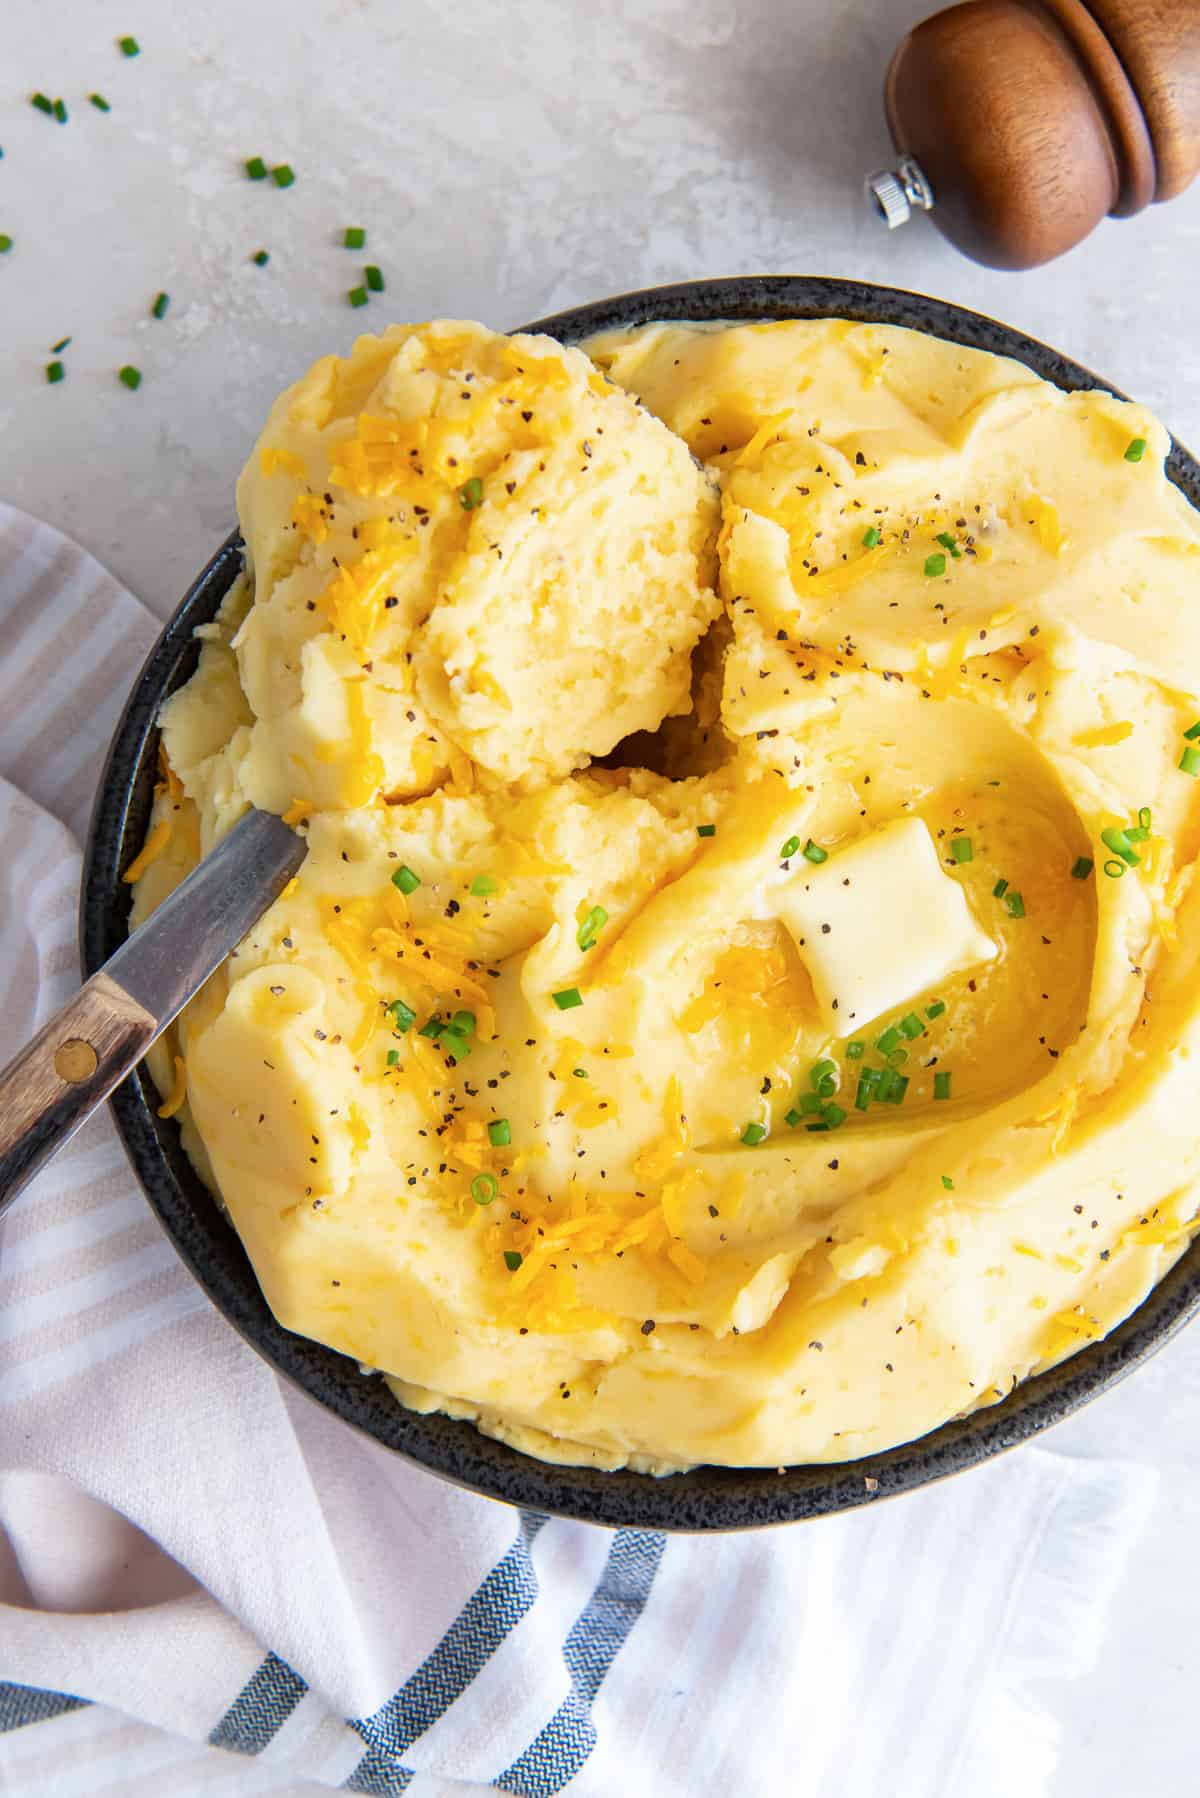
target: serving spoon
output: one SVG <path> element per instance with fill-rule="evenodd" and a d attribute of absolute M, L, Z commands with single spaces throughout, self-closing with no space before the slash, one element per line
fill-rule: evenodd
<path fill-rule="evenodd" d="M 307 844 L 277 816 L 253 808 L 0 1073 L 0 1213 L 102 1103 L 267 910 L 305 860 Z"/>

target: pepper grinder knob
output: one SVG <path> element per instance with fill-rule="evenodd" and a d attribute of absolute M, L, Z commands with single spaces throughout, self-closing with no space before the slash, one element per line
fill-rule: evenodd
<path fill-rule="evenodd" d="M 888 125 L 900 159 L 895 169 L 870 176 L 867 195 L 890 229 L 906 223 L 915 209 L 928 210 L 944 237 L 977 261 L 999 268 L 1025 269 L 1047 262 L 1082 241 L 1106 215 L 1126 217 L 1183 192 L 1200 168 L 1200 0 L 1018 0 L 964 0 L 920 24 L 898 47 L 887 72 L 884 94 Z"/>

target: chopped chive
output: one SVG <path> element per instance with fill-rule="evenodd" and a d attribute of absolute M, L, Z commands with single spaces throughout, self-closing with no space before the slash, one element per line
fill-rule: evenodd
<path fill-rule="evenodd" d="M 54 110 L 54 103 L 44 93 L 36 92 L 31 97 L 31 104 L 40 111 L 49 116 L 53 116 Z"/>
<path fill-rule="evenodd" d="M 265 179 L 268 173 L 267 166 L 262 156 L 256 156 L 247 160 L 244 165 L 248 177 L 255 182 Z"/>
<path fill-rule="evenodd" d="M 899 1029 L 895 1026 L 889 1026 L 876 1041 L 875 1047 L 886 1056 L 901 1045 L 902 1038 Z"/>
<path fill-rule="evenodd" d="M 165 316 L 170 304 L 170 295 L 164 292 L 159 292 L 154 301 L 151 308 L 151 314 L 155 319 L 162 320 Z"/>
<path fill-rule="evenodd" d="M 506 1266 L 510 1272 L 515 1272 L 521 1267 L 523 1258 L 519 1252 L 512 1250 L 508 1250 L 504 1252 L 504 1261 Z"/>
<path fill-rule="evenodd" d="M 89 102 L 99 111 L 106 113 L 111 111 L 111 106 L 101 94 L 97 93 L 92 93 L 88 95 Z"/>
<path fill-rule="evenodd" d="M 1192 741 L 1200 738 L 1200 720 L 1196 720 L 1183 734 L 1187 740 Z"/>
<path fill-rule="evenodd" d="M 887 1056 L 887 1060 L 890 1066 L 897 1068 L 901 1066 L 908 1060 L 909 1052 L 905 1049 L 901 1048 L 893 1051 Z"/>
<path fill-rule="evenodd" d="M 1002 878 L 997 881 L 992 890 L 993 896 L 999 898 L 1003 897 L 1009 885 L 1007 879 Z"/>
<path fill-rule="evenodd" d="M 476 1175 L 472 1180 L 470 1186 L 471 1197 L 478 1206 L 486 1206 L 492 1203 L 499 1193 L 499 1182 L 493 1174 L 484 1172 Z"/>
<path fill-rule="evenodd" d="M 295 181 L 296 177 L 291 167 L 285 163 L 275 166 L 271 172 L 275 185 L 281 189 L 290 187 Z"/>
<path fill-rule="evenodd" d="M 442 1045 L 452 1061 L 456 1063 L 466 1059 L 472 1052 L 472 1041 L 468 1035 L 448 1027 L 444 1032 Z"/>
<path fill-rule="evenodd" d="M 796 1128 L 803 1120 L 803 1114 L 798 1110 L 794 1108 L 785 1113 L 784 1122 L 791 1128 Z"/>
<path fill-rule="evenodd" d="M 358 250 L 364 247 L 366 242 L 366 230 L 360 227 L 346 227 L 344 235 L 344 248 Z"/>
<path fill-rule="evenodd" d="M 757 1146 L 766 1138 L 767 1132 L 766 1127 L 758 1123 L 747 1123 L 741 1133 L 740 1140 L 748 1146 Z"/>
<path fill-rule="evenodd" d="M 816 1090 L 800 1094 L 796 1101 L 796 1110 L 802 1115 L 811 1115 L 821 1111 L 823 1103 L 822 1097 Z"/>
<path fill-rule="evenodd" d="M 966 864 L 973 861 L 973 842 L 969 837 L 959 836 L 952 839 L 950 847 L 953 860 L 958 864 Z"/>
<path fill-rule="evenodd" d="M 935 578 L 945 575 L 946 567 L 946 556 L 940 552 L 929 556 L 924 563 L 924 573 L 926 577 Z"/>
<path fill-rule="evenodd" d="M 477 508 L 481 505 L 483 497 L 483 483 L 481 477 L 473 476 L 458 489 L 458 495 L 460 506 L 465 510 L 472 510 Z"/>
<path fill-rule="evenodd" d="M 1103 867 L 1105 875 L 1114 879 L 1123 877 L 1125 870 L 1125 862 L 1115 859 L 1105 860 Z"/>
<path fill-rule="evenodd" d="M 602 906 L 596 905 L 591 908 L 577 930 L 577 946 L 582 950 L 589 950 L 594 946 L 599 932 L 608 920 L 609 914 Z"/>
<path fill-rule="evenodd" d="M 948 531 L 938 534 L 935 540 L 947 550 L 954 559 L 961 559 L 962 551 L 958 546 L 957 541 Z"/>
<path fill-rule="evenodd" d="M 859 1039 L 848 1043 L 845 1050 L 846 1058 L 852 1060 L 857 1060 L 863 1057 L 865 1050 L 865 1043 Z"/>
<path fill-rule="evenodd" d="M 420 1036 L 431 1040 L 435 1040 L 445 1032 L 446 1025 L 435 1012 L 418 1032 Z"/>
<path fill-rule="evenodd" d="M 62 361 L 57 359 L 48 363 L 45 370 L 47 383 L 56 384 L 64 380 L 65 370 Z"/>
<path fill-rule="evenodd" d="M 577 1078 L 586 1079 L 590 1077 L 586 1069 L 580 1066 L 572 1069 L 572 1076 Z"/>
<path fill-rule="evenodd" d="M 881 1102 L 888 1102 L 896 1084 L 902 1077 L 895 1072 L 890 1066 L 878 1071 L 877 1078 L 875 1082 L 875 1097 Z"/>
<path fill-rule="evenodd" d="M 11 236 L 5 233 L 0 233 L 0 254 L 9 252 L 13 246 L 13 240 Z"/>
<path fill-rule="evenodd" d="M 348 290 L 347 296 L 348 302 L 352 308 L 360 308 L 368 304 L 368 294 L 364 287 L 360 286 Z"/>
<path fill-rule="evenodd" d="M 954 1191 L 954 1182 L 952 1178 L 945 1174 L 941 1174 L 941 1182 L 944 1189 L 950 1191 Z"/>
<path fill-rule="evenodd" d="M 53 104 L 53 112 L 56 119 L 60 124 L 65 124 L 68 120 L 68 112 L 64 101 L 60 98 L 56 98 Z"/>
<path fill-rule="evenodd" d="M 392 1048 L 387 1051 L 386 1058 L 386 1064 L 389 1068 L 397 1066 L 401 1057 L 398 1050 Z"/>
<path fill-rule="evenodd" d="M 485 897 L 495 893 L 498 887 L 497 881 L 490 876 L 480 875 L 473 880 L 470 887 L 471 896 Z"/>
<path fill-rule="evenodd" d="M 1105 845 L 1131 867 L 1140 864 L 1140 857 L 1132 847 L 1129 837 L 1126 831 L 1117 827 L 1109 827 L 1101 830 L 1101 840 Z M 1200 768 L 1200 754 L 1197 754 L 1197 767 Z"/>
<path fill-rule="evenodd" d="M 422 884 L 421 880 L 407 864 L 402 864 L 391 876 L 391 881 L 404 895 L 409 895 L 418 889 Z"/>
<path fill-rule="evenodd" d="M 387 1006 L 386 1013 L 392 1020 L 395 1029 L 399 1031 L 407 1031 L 415 1020 L 417 1014 L 403 999 L 396 999 Z"/>
<path fill-rule="evenodd" d="M 1178 765 L 1180 770 L 1193 777 L 1200 773 L 1200 749 L 1190 744 L 1184 751 Z"/>
<path fill-rule="evenodd" d="M 697 836 L 701 838 L 710 838 L 715 836 L 716 832 L 716 825 L 710 823 L 697 826 Z"/>
<path fill-rule="evenodd" d="M 68 336 L 59 340 L 55 345 L 51 346 L 51 354 L 57 355 L 64 351 L 72 341 L 72 337 Z"/>
<path fill-rule="evenodd" d="M 1145 454 L 1148 447 L 1147 441 L 1141 437 L 1132 439 L 1124 452 L 1124 458 L 1127 462 L 1134 463 L 1140 462 Z"/>
<path fill-rule="evenodd" d="M 864 534 L 862 541 L 864 547 L 871 549 L 878 546 L 881 540 L 881 532 L 877 526 L 870 526 Z"/>
<path fill-rule="evenodd" d="M 855 1099 L 855 1108 L 861 1111 L 866 1111 L 869 1107 L 873 1093 L 873 1083 L 868 1081 L 866 1071 L 860 1077 L 857 1085 Z"/>
<path fill-rule="evenodd" d="M 128 389 L 136 391 L 142 380 L 142 375 L 139 369 L 131 365 L 123 365 L 117 373 L 120 380 Z"/>
<path fill-rule="evenodd" d="M 1071 870 L 1072 877 L 1077 880 L 1085 880 L 1093 873 L 1094 863 L 1092 858 L 1080 856 L 1074 863 Z"/>
<path fill-rule="evenodd" d="M 1151 808 L 1147 806 L 1142 806 L 1138 812 L 1138 826 L 1148 831 L 1152 828 L 1152 813 Z"/>
<path fill-rule="evenodd" d="M 474 1034 L 477 1022 L 475 1014 L 468 1010 L 462 1009 L 454 1011 L 450 1023 L 450 1029 L 458 1033 L 469 1036 Z"/>
<path fill-rule="evenodd" d="M 493 1147 L 506 1147 L 511 1145 L 511 1127 L 510 1122 L 506 1117 L 492 1121 L 488 1126 L 488 1133 L 490 1142 Z"/>
<path fill-rule="evenodd" d="M 898 1105 L 903 1102 L 909 1085 L 909 1077 L 895 1074 L 886 1095 L 882 1095 L 888 1103 Z"/>
<path fill-rule="evenodd" d="M 932 1021 L 943 1015 L 946 1010 L 945 1002 L 939 1000 L 934 1001 L 930 1006 L 926 1007 L 925 1014 L 927 1020 Z"/>
<path fill-rule="evenodd" d="M 828 851 L 809 838 L 805 844 L 802 853 L 809 862 L 818 866 L 828 860 Z"/>
<path fill-rule="evenodd" d="M 799 837 L 794 835 L 786 839 L 780 848 L 779 855 L 782 861 L 788 860 L 798 852 L 801 846 Z"/>
<path fill-rule="evenodd" d="M 552 994 L 553 1002 L 558 1009 L 564 1011 L 578 1007 L 583 1004 L 583 998 L 579 988 L 574 987 L 560 990 Z"/>
<path fill-rule="evenodd" d="M 1126 827 L 1126 836 L 1130 842 L 1143 842 L 1148 840 L 1150 833 L 1148 828 L 1138 825 Z"/>
<path fill-rule="evenodd" d="M 125 57 L 131 58 L 140 54 L 140 46 L 134 37 L 127 35 L 117 40 L 118 46 Z"/>
<path fill-rule="evenodd" d="M 264 249 L 261 249 L 254 253 L 252 260 L 257 266 L 262 267 L 266 266 L 270 259 L 269 252 Z"/>
<path fill-rule="evenodd" d="M 1022 894 L 1015 890 L 1010 892 L 1005 896 L 1004 905 L 1010 916 L 1016 919 L 1024 918 L 1026 914 Z"/>
<path fill-rule="evenodd" d="M 924 1025 L 915 1011 L 909 1013 L 899 1021 L 899 1028 L 904 1037 L 911 1041 L 924 1033 Z"/>
<path fill-rule="evenodd" d="M 836 1080 L 838 1071 L 836 1062 L 828 1058 L 823 1058 L 814 1064 L 810 1072 L 810 1079 L 813 1089 L 819 1092 L 824 1081 L 831 1078 Z"/>
<path fill-rule="evenodd" d="M 950 1100 L 951 1094 L 951 1075 L 949 1071 L 935 1073 L 934 1080 L 934 1099 L 938 1101 Z"/>
<path fill-rule="evenodd" d="M 837 1128 L 844 1122 L 848 1114 L 843 1108 L 836 1104 L 831 1103 L 824 1106 L 822 1114 L 824 1121 L 829 1128 Z"/>
<path fill-rule="evenodd" d="M 383 292 L 385 285 L 381 270 L 375 265 L 366 265 L 364 269 L 365 278 L 368 289 L 373 292 Z"/>

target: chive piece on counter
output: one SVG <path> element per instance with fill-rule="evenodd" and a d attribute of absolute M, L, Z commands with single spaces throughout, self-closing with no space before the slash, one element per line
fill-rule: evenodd
<path fill-rule="evenodd" d="M 38 92 L 31 95 L 31 103 L 34 107 L 48 116 L 53 116 L 54 110 L 54 104 L 47 95 Z"/>
<path fill-rule="evenodd" d="M 802 853 L 809 862 L 818 866 L 828 860 L 828 851 L 809 838 L 805 844 Z"/>
<path fill-rule="evenodd" d="M 1125 870 L 1125 862 L 1115 859 L 1108 859 L 1103 865 L 1104 872 L 1107 877 L 1114 879 L 1123 877 Z"/>
<path fill-rule="evenodd" d="M 1197 720 L 1183 733 L 1185 738 L 1190 741 L 1194 741 L 1200 738 L 1200 720 Z"/>
<path fill-rule="evenodd" d="M 896 1026 L 889 1026 L 876 1041 L 875 1047 L 886 1056 L 901 1045 L 901 1037 L 900 1032 Z"/>
<path fill-rule="evenodd" d="M 473 1177 L 470 1186 L 471 1197 L 478 1206 L 486 1206 L 492 1203 L 499 1193 L 499 1182 L 493 1174 L 484 1172 Z"/>
<path fill-rule="evenodd" d="M 9 252 L 13 246 L 13 240 L 11 236 L 5 233 L 0 233 L 0 254 Z"/>
<path fill-rule="evenodd" d="M 480 875 L 473 880 L 469 889 L 472 896 L 485 897 L 495 893 L 498 887 L 497 881 L 490 876 Z"/>
<path fill-rule="evenodd" d="M 47 383 L 54 384 L 61 382 L 65 375 L 64 365 L 61 360 L 54 360 L 47 364 L 45 369 Z"/>
<path fill-rule="evenodd" d="M 901 1019 L 898 1027 L 905 1038 L 911 1041 L 924 1033 L 924 1025 L 916 1012 L 911 1012 Z"/>
<path fill-rule="evenodd" d="M 944 547 L 954 559 L 961 559 L 962 553 L 955 538 L 948 532 L 942 532 L 936 537 L 936 541 Z"/>
<path fill-rule="evenodd" d="M 945 1071 L 935 1073 L 934 1080 L 934 1099 L 938 1101 L 950 1100 L 951 1094 L 951 1072 Z"/>
<path fill-rule="evenodd" d="M 418 889 L 422 884 L 421 880 L 407 864 L 402 864 L 399 868 L 392 873 L 391 881 L 404 895 L 409 895 Z"/>
<path fill-rule="evenodd" d="M 386 1066 L 392 1068 L 398 1065 L 400 1058 L 399 1051 L 393 1048 L 388 1050 L 386 1054 Z"/>
<path fill-rule="evenodd" d="M 136 57 L 140 52 L 140 46 L 134 36 L 126 35 L 117 40 L 119 49 L 126 58 Z"/>
<path fill-rule="evenodd" d="M 1200 748 L 1190 744 L 1184 751 L 1178 765 L 1180 770 L 1193 777 L 1200 775 Z"/>
<path fill-rule="evenodd" d="M 568 1010 L 581 1006 L 583 1002 L 582 994 L 577 987 L 557 991 L 552 994 L 554 1004 L 560 1010 Z"/>
<path fill-rule="evenodd" d="M 387 1006 L 386 1010 L 387 1014 L 393 1021 L 394 1027 L 399 1031 L 407 1031 L 415 1020 L 416 1012 L 401 999 L 396 999 Z"/>
<path fill-rule="evenodd" d="M 170 295 L 164 292 L 159 292 L 154 301 L 151 308 L 151 315 L 156 319 L 161 320 L 166 316 L 170 303 Z"/>
<path fill-rule="evenodd" d="M 259 181 L 266 178 L 268 171 L 264 159 L 260 156 L 256 156 L 247 160 L 244 165 L 248 178 L 254 181 Z"/>
<path fill-rule="evenodd" d="M 945 1002 L 937 1000 L 926 1007 L 925 1014 L 927 1020 L 932 1021 L 944 1014 L 946 1010 Z"/>
<path fill-rule="evenodd" d="M 1094 867 L 1094 862 L 1092 858 L 1080 856 L 1075 862 L 1071 870 L 1072 879 L 1085 880 L 1092 874 Z"/>
<path fill-rule="evenodd" d="M 493 1147 L 506 1147 L 511 1145 L 511 1127 L 510 1122 L 506 1117 L 492 1121 L 488 1126 L 489 1141 Z"/>
<path fill-rule="evenodd" d="M 459 505 L 465 510 L 475 510 L 481 505 L 483 498 L 483 483 L 481 477 L 475 476 L 466 481 L 458 490 Z"/>
<path fill-rule="evenodd" d="M 859 1039 L 848 1043 L 845 1050 L 846 1058 L 852 1060 L 857 1060 L 863 1057 L 865 1050 L 865 1043 Z"/>
<path fill-rule="evenodd" d="M 697 827 L 697 836 L 703 838 L 710 838 L 715 836 L 716 832 L 716 828 L 715 824 L 704 824 Z"/>
<path fill-rule="evenodd" d="M 779 854 L 781 861 L 787 861 L 799 851 L 801 846 L 799 837 L 794 835 L 786 839 L 780 849 Z"/>
<path fill-rule="evenodd" d="M 264 249 L 261 249 L 254 253 L 252 260 L 258 267 L 263 267 L 267 265 L 270 259 L 269 252 Z"/>
<path fill-rule="evenodd" d="M 372 292 L 383 292 L 385 285 L 381 270 L 375 265 L 365 265 L 364 274 L 367 287 Z"/>
<path fill-rule="evenodd" d="M 881 540 L 881 532 L 877 526 L 870 526 L 864 534 L 862 541 L 864 547 L 871 549 L 877 547 Z"/>
<path fill-rule="evenodd" d="M 954 1182 L 952 1178 L 945 1174 L 941 1174 L 941 1181 L 943 1188 L 948 1191 L 954 1191 Z"/>
<path fill-rule="evenodd" d="M 1016 919 L 1024 918 L 1026 914 L 1022 894 L 1018 891 L 1011 891 L 1004 897 L 1004 905 L 1010 916 Z"/>
<path fill-rule="evenodd" d="M 992 890 L 992 896 L 999 898 L 1003 897 L 1008 888 L 1009 883 L 1006 878 L 1002 878 L 997 881 Z"/>
<path fill-rule="evenodd" d="M 927 557 L 924 563 L 924 573 L 926 577 L 936 578 L 944 575 L 946 570 L 946 556 L 942 553 L 936 553 Z"/>
<path fill-rule="evenodd" d="M 110 103 L 106 100 L 104 96 L 98 93 L 92 93 L 88 95 L 89 102 L 99 111 L 106 113 L 111 111 Z"/>
<path fill-rule="evenodd" d="M 1148 447 L 1147 441 L 1141 437 L 1132 439 L 1124 452 L 1124 459 L 1131 463 L 1137 463 L 1142 460 Z"/>
<path fill-rule="evenodd" d="M 973 841 L 968 837 L 960 836 L 952 839 L 950 847 L 953 860 L 960 865 L 969 863 L 973 861 Z"/>
<path fill-rule="evenodd" d="M 368 294 L 364 287 L 359 286 L 348 291 L 347 296 L 349 305 L 353 308 L 362 308 L 368 303 Z"/>
<path fill-rule="evenodd" d="M 580 925 L 577 934 L 577 946 L 582 950 L 589 950 L 594 946 L 599 932 L 607 922 L 609 915 L 603 906 L 595 905 L 589 911 Z"/>
<path fill-rule="evenodd" d="M 53 113 L 57 121 L 61 124 L 65 124 L 68 120 L 68 112 L 64 101 L 60 98 L 56 98 L 53 104 Z"/>
<path fill-rule="evenodd" d="M 51 346 L 51 353 L 54 355 L 59 355 L 69 346 L 72 341 L 71 336 L 66 336 Z"/>
<path fill-rule="evenodd" d="M 290 165 L 286 164 L 275 165 L 271 172 L 275 185 L 281 189 L 290 187 L 295 181 L 296 177 Z"/>
<path fill-rule="evenodd" d="M 366 230 L 360 227 L 346 227 L 344 234 L 344 248 L 359 250 L 366 246 Z"/>
<path fill-rule="evenodd" d="M 746 1123 L 741 1133 L 740 1140 L 748 1146 L 757 1146 L 766 1138 L 767 1132 L 766 1127 L 758 1123 Z"/>
<path fill-rule="evenodd" d="M 510 1272 L 515 1272 L 521 1267 L 523 1258 L 519 1252 L 512 1250 L 508 1250 L 504 1252 L 504 1261 L 506 1266 Z"/>
<path fill-rule="evenodd" d="M 123 365 L 118 372 L 118 377 L 123 384 L 131 390 L 136 391 L 142 380 L 142 375 L 139 369 L 132 365 Z"/>

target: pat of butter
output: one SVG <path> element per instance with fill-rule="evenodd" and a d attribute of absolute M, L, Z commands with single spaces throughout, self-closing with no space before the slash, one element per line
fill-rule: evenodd
<path fill-rule="evenodd" d="M 792 936 L 811 978 L 824 1023 L 834 1036 L 848 1035 L 956 972 L 996 957 L 997 945 L 978 927 L 961 886 L 943 870 L 927 826 L 918 818 L 904 818 L 879 829 L 815 867 L 798 858 L 771 897 L 775 912 Z"/>

